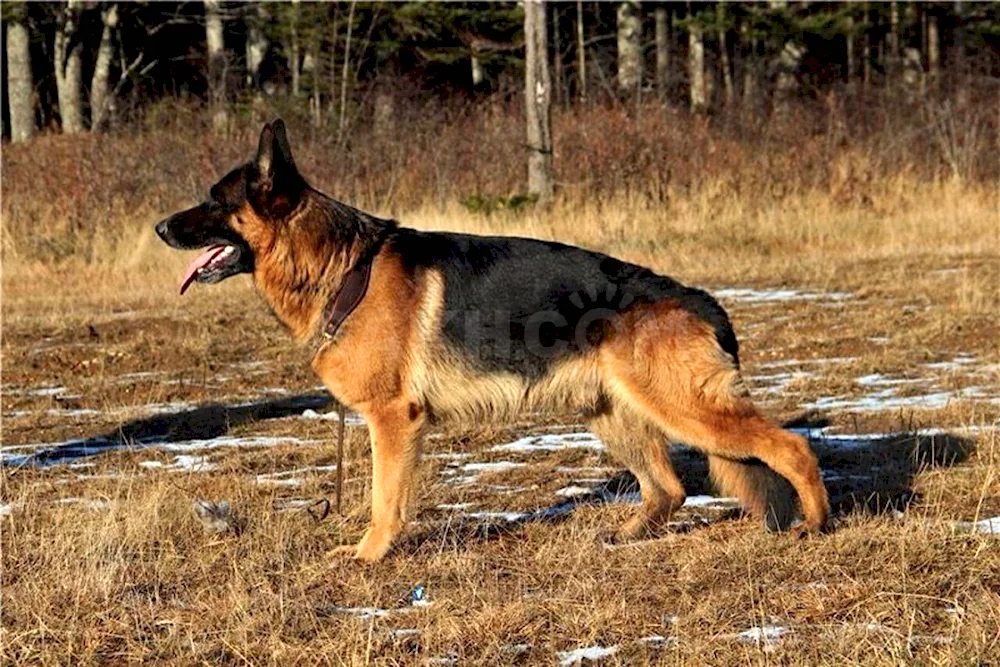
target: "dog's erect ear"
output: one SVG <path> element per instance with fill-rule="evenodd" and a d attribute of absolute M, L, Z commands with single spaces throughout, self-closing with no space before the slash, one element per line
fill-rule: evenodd
<path fill-rule="evenodd" d="M 261 133 L 256 160 L 256 167 L 262 181 L 271 181 L 276 174 L 282 171 L 295 172 L 296 170 L 289 143 L 286 134 L 285 125 L 280 118 L 271 123 L 265 125 Z"/>
<path fill-rule="evenodd" d="M 271 124 L 265 124 L 260 135 L 258 150 L 255 162 L 257 170 L 261 177 L 265 178 L 272 175 L 273 159 L 274 134 Z"/>

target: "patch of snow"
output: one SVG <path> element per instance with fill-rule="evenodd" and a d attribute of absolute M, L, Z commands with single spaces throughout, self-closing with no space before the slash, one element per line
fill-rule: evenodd
<path fill-rule="evenodd" d="M 471 458 L 471 454 L 462 452 L 442 452 L 438 453 L 428 454 L 423 456 L 424 459 L 439 460 L 462 460 Z"/>
<path fill-rule="evenodd" d="M 16 503 L 0 503 L 0 518 L 11 514 L 14 510 L 19 508 L 21 504 L 14 502 Z"/>
<path fill-rule="evenodd" d="M 56 396 L 65 393 L 66 389 L 64 386 L 49 386 L 29 390 L 25 390 L 17 392 L 18 393 L 29 396 L 37 396 L 41 397 L 50 396 Z"/>
<path fill-rule="evenodd" d="M 590 493 L 593 492 L 591 488 L 579 486 L 569 486 L 560 489 L 555 492 L 557 496 L 569 497 L 573 497 Z"/>
<path fill-rule="evenodd" d="M 138 410 L 149 415 L 164 415 L 193 410 L 198 406 L 188 402 L 182 402 L 177 402 L 147 404 L 134 407 Z"/>
<path fill-rule="evenodd" d="M 143 461 L 138 464 L 142 467 L 149 469 L 160 469 L 171 471 L 205 472 L 217 470 L 219 466 L 213 463 L 209 463 L 206 457 L 194 455 L 178 455 L 174 457 L 174 462 L 167 467 L 161 461 L 151 460 Z"/>
<path fill-rule="evenodd" d="M 993 517 L 973 522 L 967 522 L 961 521 L 954 524 L 956 528 L 961 530 L 997 536 L 1000 536 L 1000 517 Z"/>
<path fill-rule="evenodd" d="M 99 410 L 82 408 L 80 409 L 50 409 L 46 410 L 46 414 L 58 417 L 70 418 L 74 417 L 98 415 L 103 413 Z"/>
<path fill-rule="evenodd" d="M 864 412 L 906 408 L 929 409 L 939 409 L 947 407 L 951 402 L 958 400 L 972 400 L 993 403 L 1000 403 L 1000 398 L 986 395 L 982 387 L 969 387 L 953 392 L 946 391 L 910 396 L 898 396 L 894 388 L 888 388 L 855 398 L 847 396 L 823 397 L 815 401 L 802 404 L 801 408 L 818 410 L 839 409 Z"/>
<path fill-rule="evenodd" d="M 966 367 L 976 363 L 976 358 L 968 355 L 959 355 L 950 361 L 929 363 L 923 364 L 923 367 L 934 370 L 955 371 L 959 371 L 966 370 Z"/>
<path fill-rule="evenodd" d="M 566 449 L 590 449 L 596 451 L 604 451 L 606 446 L 590 432 L 575 432 L 577 433 L 553 434 L 546 434 L 535 436 L 528 436 L 510 443 L 493 446 L 489 451 L 500 452 L 508 452 L 529 453 L 545 451 L 554 451 Z"/>
<path fill-rule="evenodd" d="M 793 382 L 816 377 L 815 373 L 800 371 L 792 371 L 770 374 L 766 374 L 749 376 L 749 380 L 765 385 L 761 389 L 768 393 L 777 393 L 785 391 Z"/>
<path fill-rule="evenodd" d="M 362 619 L 366 619 L 386 617 L 394 613 L 405 613 L 408 609 L 388 609 L 373 607 L 343 607 L 337 606 L 329 609 L 334 612 L 356 616 Z"/>
<path fill-rule="evenodd" d="M 301 418 L 329 421 L 339 421 L 339 414 L 335 411 L 324 413 L 319 413 L 312 409 L 306 409 L 301 414 Z M 345 420 L 345 425 L 352 426 L 365 425 L 364 420 L 358 415 L 354 413 L 347 413 Z"/>
<path fill-rule="evenodd" d="M 846 292 L 808 292 L 790 289 L 764 289 L 742 288 L 727 288 L 716 290 L 712 293 L 718 298 L 731 300 L 744 303 L 767 303 L 793 301 L 814 301 L 818 300 L 839 301 L 851 298 L 853 294 Z"/>
<path fill-rule="evenodd" d="M 525 466 L 526 464 L 520 462 L 504 461 L 499 461 L 495 462 L 475 462 L 462 465 L 460 469 L 466 472 L 504 472 Z"/>
<path fill-rule="evenodd" d="M 579 665 L 586 661 L 595 661 L 603 659 L 615 654 L 618 650 L 617 646 L 604 647 L 599 645 L 578 648 L 570 651 L 557 652 L 557 657 L 562 667 L 571 667 L 575 665 Z"/>
<path fill-rule="evenodd" d="M 323 444 L 319 440 L 305 440 L 291 436 L 221 436 L 216 438 L 164 443 L 154 442 L 147 443 L 147 446 L 153 446 L 171 452 L 187 452 L 226 447 L 248 448 L 271 447 L 288 444 L 299 445 L 310 445 Z"/>
<path fill-rule="evenodd" d="M 272 486 L 296 488 L 303 484 L 303 480 L 296 478 L 292 478 L 282 479 L 258 475 L 256 478 L 256 483 L 260 484 L 264 484 Z"/>
<path fill-rule="evenodd" d="M 7 466 L 21 466 L 26 464 L 31 458 L 31 454 L 19 454 L 8 452 L 0 452 L 0 465 Z"/>
<path fill-rule="evenodd" d="M 500 520 L 508 522 L 514 522 L 526 518 L 530 514 L 523 512 L 477 512 L 473 513 L 464 513 L 463 517 L 476 520 Z"/>
<path fill-rule="evenodd" d="M 742 643 L 762 645 L 774 644 L 781 640 L 779 639 L 788 632 L 785 628 L 778 626 L 764 626 L 760 627 L 753 627 L 735 635 L 736 640 Z"/>
<path fill-rule="evenodd" d="M 462 511 L 470 508 L 474 506 L 474 503 L 448 503 L 444 504 L 438 504 L 435 508 L 446 511 Z"/>
<path fill-rule="evenodd" d="M 889 386 L 911 384 L 918 384 L 927 382 L 926 380 L 918 379 L 890 378 L 884 375 L 878 373 L 874 373 L 860 377 L 855 379 L 855 383 L 864 386 Z"/>
<path fill-rule="evenodd" d="M 685 507 L 699 507 L 713 509 L 732 509 L 740 506 L 738 499 L 726 497 L 716 497 L 705 495 L 696 495 L 687 497 L 683 505 Z"/>

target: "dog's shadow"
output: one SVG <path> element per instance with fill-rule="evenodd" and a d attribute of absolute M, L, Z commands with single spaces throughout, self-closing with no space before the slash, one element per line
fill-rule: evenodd
<path fill-rule="evenodd" d="M 914 479 L 920 471 L 957 465 L 968 459 L 975 450 L 975 439 L 931 429 L 915 432 L 876 434 L 824 436 L 821 430 L 830 423 L 825 420 L 810 419 L 790 421 L 783 426 L 806 436 L 818 458 L 834 518 L 857 512 L 872 514 L 886 514 L 904 511 L 919 498 L 914 489 Z M 456 545 L 477 541 L 488 541 L 515 534 L 531 523 L 552 523 L 565 520 L 579 506 L 634 500 L 639 490 L 638 482 L 630 472 L 622 471 L 590 492 L 521 515 L 510 520 L 484 522 L 472 519 L 442 522 L 414 531 L 405 538 L 401 548 L 407 551 L 418 549 L 423 545 L 449 543 Z M 673 464 L 689 496 L 714 494 L 709 478 L 707 459 L 697 451 L 684 447 L 674 447 L 671 453 Z M 696 530 L 717 520 L 736 518 L 742 514 L 738 510 L 723 512 L 712 510 L 707 513 L 695 513 L 693 518 L 671 523 L 668 532 L 681 533 Z"/>
<path fill-rule="evenodd" d="M 231 428 L 244 423 L 287 417 L 300 414 L 307 409 L 321 409 L 333 403 L 333 399 L 327 393 L 307 393 L 288 397 L 230 405 L 210 404 L 183 411 L 149 417 L 130 421 L 107 433 L 85 438 L 72 440 L 55 446 L 38 450 L 28 455 L 5 457 L 4 465 L 11 467 L 46 467 L 66 463 L 111 451 L 152 446 L 159 444 L 212 439 L 227 434 Z"/>

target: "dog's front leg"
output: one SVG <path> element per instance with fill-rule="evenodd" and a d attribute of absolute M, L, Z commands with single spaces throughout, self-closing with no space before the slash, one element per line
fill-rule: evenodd
<path fill-rule="evenodd" d="M 352 551 L 355 558 L 370 561 L 380 560 L 388 551 L 394 539 L 403 529 L 415 470 L 419 455 L 421 435 L 426 421 L 425 413 L 418 405 L 406 400 L 400 400 L 362 411 L 370 430 L 373 466 L 371 521 L 363 537 L 356 547 L 345 547 L 341 551 Z"/>

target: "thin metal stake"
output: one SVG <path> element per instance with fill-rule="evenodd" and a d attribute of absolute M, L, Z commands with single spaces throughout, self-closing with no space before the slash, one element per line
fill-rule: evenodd
<path fill-rule="evenodd" d="M 344 458 L 343 453 L 346 422 L 346 407 L 340 406 L 338 411 L 339 417 L 337 455 L 336 505 L 337 514 L 342 515 L 343 465 Z"/>

